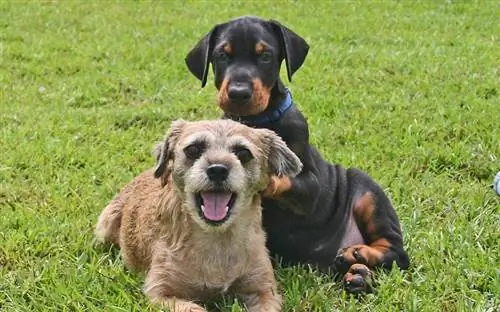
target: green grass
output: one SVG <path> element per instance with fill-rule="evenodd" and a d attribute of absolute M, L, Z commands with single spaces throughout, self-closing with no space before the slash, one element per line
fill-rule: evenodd
<path fill-rule="evenodd" d="M 500 5 L 495 1 L 455 3 L 451 1 L 307 2 L 167 2 L 104 2 L 19 3 L 1 1 L 0 10 L 0 311 L 135 311 L 152 310 L 141 290 L 142 278 L 125 271 L 119 252 L 94 246 L 92 230 L 99 213 L 117 191 L 135 175 L 155 163 L 150 154 L 153 143 L 162 137 L 172 119 L 218 118 L 213 82 L 204 90 L 184 65 L 184 55 L 213 24 L 247 13 L 280 20 L 307 39 L 311 46 L 309 57 L 290 85 L 297 103 L 309 119 L 311 140 L 329 161 L 366 170 L 389 192 L 400 217 L 412 265 L 408 271 L 380 273 L 378 293 L 359 299 L 345 295 L 335 281 L 302 268 L 280 269 L 277 273 L 286 300 L 285 311 L 497 311 L 500 304 L 500 231 L 500 199 L 489 186 L 500 167 L 500 44 Z M 239 311 L 232 300 L 217 302 L 220 311 Z"/>

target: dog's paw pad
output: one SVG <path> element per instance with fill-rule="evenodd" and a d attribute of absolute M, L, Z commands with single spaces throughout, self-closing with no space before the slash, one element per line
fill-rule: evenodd
<path fill-rule="evenodd" d="M 353 294 L 363 293 L 372 291 L 372 273 L 369 268 L 362 264 L 355 264 L 351 266 L 351 267 L 344 277 L 343 280 L 343 285 L 346 291 Z"/>

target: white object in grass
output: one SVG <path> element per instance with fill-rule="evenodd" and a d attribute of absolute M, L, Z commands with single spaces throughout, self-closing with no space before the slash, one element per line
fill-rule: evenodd
<path fill-rule="evenodd" d="M 494 189 L 499 196 L 500 194 L 500 170 L 496 175 L 494 179 L 493 186 Z"/>

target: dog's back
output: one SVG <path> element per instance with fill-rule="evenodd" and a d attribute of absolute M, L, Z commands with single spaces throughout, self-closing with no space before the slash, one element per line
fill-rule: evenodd
<path fill-rule="evenodd" d="M 177 207 L 159 205 L 159 201 L 162 197 L 160 193 L 164 192 L 158 180 L 154 178 L 152 169 L 140 174 L 121 190 L 119 194 L 111 201 L 100 216 L 96 228 L 96 236 L 99 241 L 112 243 L 118 245 L 122 251 L 125 263 L 129 268 L 140 271 L 147 269 L 151 260 L 151 247 L 148 242 L 154 241 L 161 233 L 152 230 L 158 228 L 153 225 L 158 221 L 169 212 L 155 208 L 167 207 L 172 210 Z"/>

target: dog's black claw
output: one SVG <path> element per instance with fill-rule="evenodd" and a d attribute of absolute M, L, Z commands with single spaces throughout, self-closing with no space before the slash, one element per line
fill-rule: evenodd
<path fill-rule="evenodd" d="M 337 272 L 346 272 L 349 268 L 350 264 L 347 262 L 342 253 L 339 253 L 334 260 L 335 268 Z"/>
<path fill-rule="evenodd" d="M 353 257 L 355 258 L 358 263 L 362 263 L 363 259 L 360 254 L 358 249 L 354 249 L 353 253 Z"/>
<path fill-rule="evenodd" d="M 344 261 L 344 259 L 342 255 L 337 255 L 334 260 L 335 264 L 337 265 L 341 265 Z"/>

